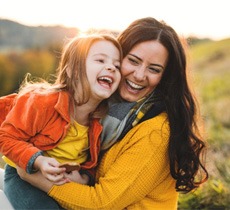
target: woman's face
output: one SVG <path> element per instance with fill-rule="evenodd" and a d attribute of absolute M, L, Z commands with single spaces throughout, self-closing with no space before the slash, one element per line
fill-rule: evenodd
<path fill-rule="evenodd" d="M 159 83 L 162 77 L 164 71 L 166 67 L 168 58 L 168 52 L 166 48 L 156 40 L 150 40 L 152 41 L 147 41 L 140 43 L 133 47 L 129 53 L 124 58 L 122 62 L 121 69 L 122 78 L 119 87 L 119 93 L 123 99 L 131 102 L 136 101 L 144 97 L 152 92 L 156 87 Z"/>

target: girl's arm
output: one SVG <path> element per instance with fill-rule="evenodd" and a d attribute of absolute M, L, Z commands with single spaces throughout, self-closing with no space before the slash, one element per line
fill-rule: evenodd
<path fill-rule="evenodd" d="M 40 120 L 39 122 L 42 122 L 43 118 L 41 117 L 43 113 L 37 111 L 36 112 L 37 107 L 36 104 L 32 103 L 29 94 L 18 97 L 14 105 L 10 111 L 7 115 L 5 120 L 2 124 L 0 128 L 0 152 L 16 164 L 26 170 L 28 164 L 32 157 L 36 158 L 37 156 L 41 151 L 30 143 L 29 143 L 32 139 L 38 132 L 39 128 L 38 120 Z M 38 115 L 41 114 L 41 116 Z"/>
<path fill-rule="evenodd" d="M 55 99 L 52 97 L 30 93 L 26 94 L 18 97 L 14 105 L 6 117 L 0 128 L 0 152 L 12 161 L 17 165 L 21 167 L 29 173 L 33 172 L 33 165 L 36 158 L 43 153 L 40 151 L 49 145 L 54 145 L 61 137 L 61 132 L 56 132 L 53 125 L 57 121 L 54 109 L 52 108 L 55 104 Z M 55 128 L 58 130 L 60 126 L 57 122 Z"/>

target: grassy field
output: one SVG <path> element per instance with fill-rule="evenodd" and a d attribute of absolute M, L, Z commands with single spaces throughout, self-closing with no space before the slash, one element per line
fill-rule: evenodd
<path fill-rule="evenodd" d="M 208 181 L 199 189 L 193 193 L 180 196 L 179 205 L 179 209 L 230 209 L 230 147 L 230 87 L 229 83 L 230 79 L 230 39 L 219 41 L 211 41 L 201 42 L 189 48 L 189 64 L 191 71 L 192 78 L 194 83 L 194 88 L 201 105 L 201 112 L 205 125 L 205 134 L 207 138 L 208 147 L 207 160 L 207 165 L 210 176 Z M 4 165 L 3 161 L 0 158 L 0 168 Z"/>
<path fill-rule="evenodd" d="M 190 55 L 191 69 L 195 71 L 193 73 L 195 85 L 195 89 L 199 97 L 198 97 L 201 104 L 201 111 L 205 124 L 205 129 L 208 143 L 207 166 L 210 176 L 209 180 L 198 190 L 188 195 L 181 195 L 179 205 L 180 209 L 230 209 L 230 203 L 229 199 L 230 195 L 230 153 L 229 155 L 230 146 L 230 87 L 229 83 L 230 79 L 230 39 L 226 39 L 218 42 L 208 42 L 197 44 L 191 48 Z"/>
<path fill-rule="evenodd" d="M 4 162 L 1 157 L 2 157 L 1 152 L 0 155 L 1 156 L 0 159 L 0 168 L 3 168 L 4 166 Z"/>

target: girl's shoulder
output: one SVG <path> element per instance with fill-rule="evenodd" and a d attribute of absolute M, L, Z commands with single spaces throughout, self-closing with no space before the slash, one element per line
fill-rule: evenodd
<path fill-rule="evenodd" d="M 5 96 L 0 97 L 0 126 L 5 119 L 7 115 L 10 111 L 14 104 L 15 100 L 17 96 L 17 94 L 16 93 L 12 93 L 14 94 L 10 94 Z"/>
<path fill-rule="evenodd" d="M 15 98 L 13 102 L 13 104 L 10 108 L 7 113 L 12 110 L 11 114 L 12 113 L 40 113 L 41 115 L 48 112 L 53 113 L 56 109 L 63 109 L 67 107 L 68 107 L 69 100 L 68 97 L 69 97 L 67 93 L 63 91 L 43 94 L 32 91 L 22 94 L 18 94 Z M 1 118 L 0 121 L 1 123 Z"/>
<path fill-rule="evenodd" d="M 43 93 L 32 91 L 24 94 L 18 95 L 17 100 L 17 102 L 30 104 L 40 106 L 45 106 L 51 104 L 56 104 L 59 100 L 60 97 L 62 97 L 67 94 L 63 91 L 57 92 L 51 92 Z"/>

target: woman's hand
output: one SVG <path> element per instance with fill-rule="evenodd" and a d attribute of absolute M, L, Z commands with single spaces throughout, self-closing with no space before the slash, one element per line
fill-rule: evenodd
<path fill-rule="evenodd" d="M 54 183 L 45 178 L 41 172 L 39 171 L 33 174 L 30 174 L 26 173 L 26 171 L 19 167 L 16 167 L 18 175 L 25 181 L 38 188 L 43 191 L 47 193 L 51 189 L 54 184 Z M 60 185 L 64 184 L 68 182 L 76 182 L 82 184 L 88 184 L 89 178 L 88 176 L 84 174 L 82 175 L 76 170 L 69 173 L 64 173 L 64 177 L 66 177 L 62 180 L 58 182 L 60 183 L 55 183 L 56 185 Z"/>
<path fill-rule="evenodd" d="M 86 184 L 84 185 L 88 184 L 89 180 L 89 178 L 86 174 L 82 174 L 82 175 L 78 172 L 80 171 L 75 170 L 73 171 L 72 171 L 69 173 L 65 173 L 65 175 L 64 175 L 66 179 L 70 182 L 76 182 L 82 184 Z"/>
<path fill-rule="evenodd" d="M 17 167 L 17 172 L 21 178 L 22 179 L 25 181 L 29 182 L 32 185 L 47 193 L 51 189 L 54 184 L 45 178 L 40 171 L 37 172 L 33 174 L 30 174 L 26 173 L 26 171 L 19 167 Z M 66 183 L 66 180 L 62 182 L 62 184 Z"/>

